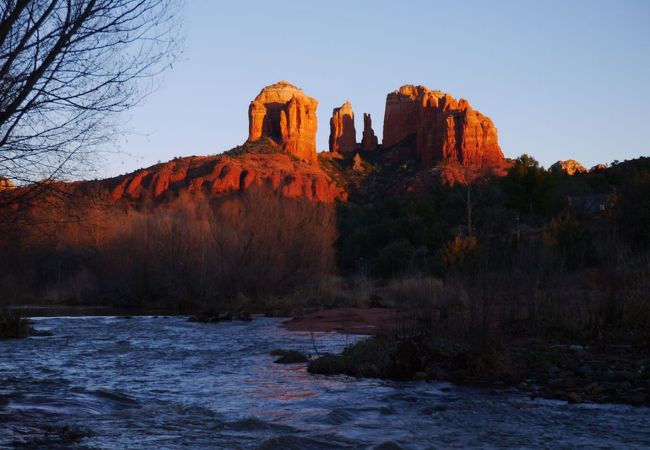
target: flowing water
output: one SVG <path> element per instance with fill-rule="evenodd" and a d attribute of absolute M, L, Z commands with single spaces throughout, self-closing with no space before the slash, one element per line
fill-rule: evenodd
<path fill-rule="evenodd" d="M 166 318 L 138 317 L 128 320 L 110 317 L 36 319 L 36 328 L 53 331 L 53 336 L 0 342 L 0 448 L 55 449 L 154 449 L 158 450 L 234 448 L 295 449 L 324 448 L 380 449 L 419 448 L 650 448 L 650 409 L 616 405 L 569 405 L 559 401 L 530 400 L 518 393 L 456 387 L 445 383 L 399 382 L 308 375 L 304 365 L 275 365 L 269 351 L 275 348 L 295 349 L 308 352 L 340 351 L 350 338 L 335 333 L 312 335 L 288 332 L 280 328 L 278 319 L 259 318 L 249 323 L 196 324 L 179 317 Z"/>

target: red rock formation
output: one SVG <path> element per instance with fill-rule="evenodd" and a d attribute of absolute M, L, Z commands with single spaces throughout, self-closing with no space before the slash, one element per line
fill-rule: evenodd
<path fill-rule="evenodd" d="M 390 147 L 414 136 L 416 156 L 425 165 L 447 161 L 457 161 L 464 165 L 504 165 L 505 159 L 498 144 L 497 131 L 490 119 L 472 108 L 465 99 L 458 101 L 448 94 L 421 86 L 406 85 L 387 96 L 384 124 L 384 134 L 383 143 L 384 147 Z"/>
<path fill-rule="evenodd" d="M 586 173 L 589 171 L 578 162 L 574 160 L 566 160 L 564 161 L 560 160 L 550 166 L 550 170 L 555 173 L 563 173 L 571 176 L 577 173 Z"/>
<path fill-rule="evenodd" d="M 13 184 L 11 180 L 3 176 L 0 176 L 0 191 L 8 190 L 13 188 Z"/>
<path fill-rule="evenodd" d="M 180 158 L 127 175 L 94 183 L 99 183 L 109 189 L 113 201 L 133 201 L 154 200 L 161 201 L 172 198 L 180 192 L 200 192 L 218 196 L 246 190 L 256 187 L 265 188 L 289 198 L 302 198 L 315 201 L 330 202 L 347 199 L 347 193 L 339 187 L 316 165 L 298 161 L 285 154 L 279 153 L 270 154 L 245 153 L 238 155 L 222 155 L 210 157 L 196 157 Z"/>
<path fill-rule="evenodd" d="M 329 150 L 335 152 L 350 152 L 355 150 L 358 146 L 356 139 L 356 132 L 354 122 L 354 114 L 350 102 L 346 101 L 341 107 L 333 109 L 333 113 L 330 124 Z"/>
<path fill-rule="evenodd" d="M 361 144 L 362 150 L 373 150 L 377 149 L 378 145 L 378 139 L 375 134 L 372 128 L 372 122 L 370 114 L 364 113 L 363 118 L 364 122 L 364 126 Z"/>
<path fill-rule="evenodd" d="M 284 151 L 304 161 L 316 162 L 316 140 L 317 122 L 316 111 L 318 103 L 314 98 L 309 97 L 300 89 L 285 81 L 281 81 L 263 89 L 260 93 L 251 103 L 249 109 L 249 142 L 255 142 L 267 137 L 272 139 L 281 146 Z"/>
<path fill-rule="evenodd" d="M 364 172 L 363 160 L 359 154 L 360 153 L 355 153 L 355 155 L 353 159 L 353 171 L 360 173 Z"/>

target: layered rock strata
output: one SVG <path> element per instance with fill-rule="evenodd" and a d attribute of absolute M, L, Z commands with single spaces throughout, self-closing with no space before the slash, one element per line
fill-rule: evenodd
<path fill-rule="evenodd" d="M 113 201 L 134 201 L 153 200 L 160 201 L 173 198 L 181 192 L 200 193 L 217 196 L 244 191 L 253 188 L 267 189 L 288 198 L 298 198 L 329 203 L 347 199 L 347 193 L 335 183 L 316 165 L 298 161 L 285 154 L 267 154 L 247 153 L 236 156 L 223 155 L 211 157 L 190 157 L 177 159 L 123 176 L 98 182 L 108 188 Z"/>
<path fill-rule="evenodd" d="M 410 138 L 415 138 L 415 153 L 420 162 L 425 165 L 442 162 L 456 161 L 463 165 L 481 166 L 486 165 L 503 165 L 505 159 L 498 143 L 497 130 L 490 119 L 472 108 L 466 99 L 457 100 L 448 94 L 421 86 L 407 85 L 387 95 L 384 123 L 383 147 L 393 146 Z"/>
<path fill-rule="evenodd" d="M 256 142 L 268 137 L 276 142 L 286 153 L 308 162 L 316 162 L 316 141 L 317 121 L 316 112 L 318 104 L 317 100 L 308 96 L 300 89 L 284 80 L 272 85 L 265 87 L 249 106 L 249 133 L 248 142 Z"/>

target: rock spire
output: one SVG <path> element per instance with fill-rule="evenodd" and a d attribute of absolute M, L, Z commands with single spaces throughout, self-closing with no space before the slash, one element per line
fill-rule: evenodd
<path fill-rule="evenodd" d="M 335 152 L 350 152 L 355 150 L 358 146 L 356 139 L 356 132 L 354 122 L 354 114 L 350 102 L 346 101 L 342 106 L 333 109 L 333 113 L 330 122 L 329 150 Z"/>

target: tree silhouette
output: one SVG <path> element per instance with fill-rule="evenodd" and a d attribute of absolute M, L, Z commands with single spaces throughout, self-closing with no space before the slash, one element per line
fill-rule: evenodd
<path fill-rule="evenodd" d="M 526 154 L 524 154 L 517 159 L 512 167 L 508 171 L 507 176 L 502 179 L 502 186 L 504 190 L 509 196 L 510 202 L 510 206 L 522 213 L 533 214 L 537 214 L 544 213 L 548 206 L 549 198 L 549 194 L 552 187 L 553 179 L 552 175 L 543 168 L 539 164 L 534 158 Z"/>
<path fill-rule="evenodd" d="M 116 131 L 115 113 L 126 110 L 141 100 L 154 87 L 153 76 L 170 66 L 175 54 L 178 4 L 173 0 L 4 0 L 0 10 L 0 176 L 6 176 L 21 184 L 73 174 L 84 168 L 98 145 L 113 137 Z"/>

